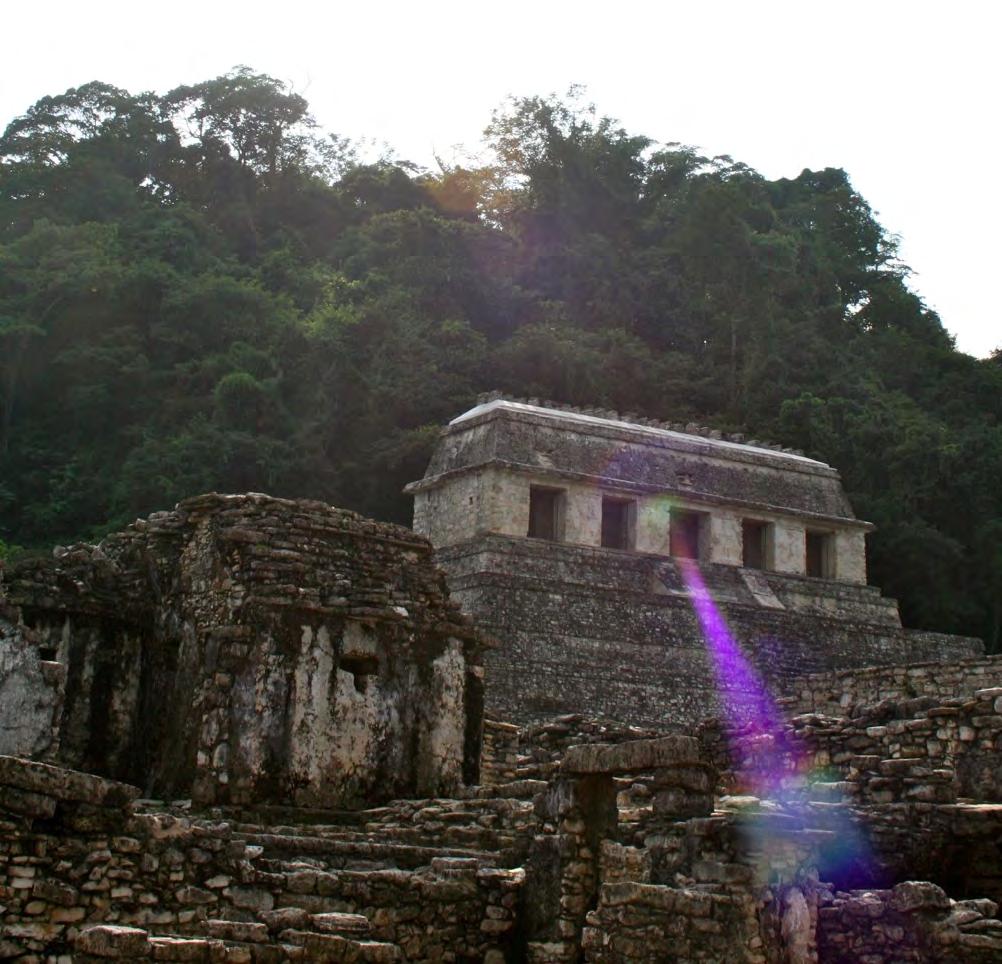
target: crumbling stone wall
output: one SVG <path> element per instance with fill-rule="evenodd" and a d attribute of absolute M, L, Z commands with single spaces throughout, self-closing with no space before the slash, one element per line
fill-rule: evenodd
<path fill-rule="evenodd" d="M 485 718 L 482 742 L 481 769 L 481 782 L 486 785 L 495 785 L 507 783 L 516 780 L 518 776 L 518 753 L 520 741 L 520 729 L 517 725 Z"/>
<path fill-rule="evenodd" d="M 791 684 L 780 704 L 788 715 L 796 715 L 810 712 L 835 716 L 854 716 L 858 707 L 889 699 L 904 700 L 916 697 L 925 697 L 947 699 L 969 695 L 978 690 L 1002 686 L 1002 655 L 964 659 L 946 659 L 891 666 L 876 665 L 801 676 Z"/>
<path fill-rule="evenodd" d="M 279 500 L 260 495 L 208 496 L 185 500 L 172 512 L 157 513 L 96 545 L 57 550 L 54 560 L 26 562 L 8 572 L 7 594 L 36 638 L 38 655 L 57 660 L 65 670 L 58 748 L 46 752 L 63 764 L 139 784 L 148 795 L 193 796 L 199 803 L 280 800 L 314 806 L 371 802 L 409 794 L 434 795 L 476 778 L 482 715 L 481 640 L 449 597 L 427 542 L 405 528 L 377 523 L 317 502 Z M 27 698 L 30 660 L 22 658 L 18 692 Z M 0 722 L 12 726 L 15 702 L 0 704 Z"/>
<path fill-rule="evenodd" d="M 1002 921 L 996 920 L 997 904 L 987 900 L 952 901 L 939 887 L 927 882 L 907 881 L 896 885 L 893 889 L 843 892 L 828 896 L 819 913 L 818 939 L 820 958 L 826 964 L 905 964 L 912 962 L 963 962 L 967 964 L 986 964 L 999 961 L 1002 950 Z"/>
<path fill-rule="evenodd" d="M 777 789 L 793 793 L 830 792 L 834 799 L 854 799 L 876 804 L 907 800 L 950 803 L 960 797 L 985 802 L 1002 802 L 1002 687 L 994 687 L 956 698 L 917 697 L 903 700 L 885 699 L 875 704 L 854 706 L 855 716 L 828 716 L 812 712 L 791 717 L 781 733 L 761 735 L 753 725 L 731 730 L 715 719 L 700 727 L 700 736 L 708 757 L 721 769 L 726 789 L 740 792 L 746 784 L 768 780 Z M 810 770 L 811 779 L 804 781 L 804 769 Z"/>
<path fill-rule="evenodd" d="M 3 583 L 4 572 L 0 566 L 0 705 L 3 724 L 0 728 L 0 754 L 30 756 L 53 755 L 57 749 L 64 676 L 63 667 L 58 663 L 42 658 L 36 634 L 21 623 L 19 610 L 5 602 Z"/>

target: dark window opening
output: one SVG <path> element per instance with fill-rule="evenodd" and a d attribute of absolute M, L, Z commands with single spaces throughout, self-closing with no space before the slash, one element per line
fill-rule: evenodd
<path fill-rule="evenodd" d="M 633 501 L 603 497 L 602 504 L 601 545 L 607 548 L 621 549 L 625 550 L 633 548 L 633 531 L 634 505 Z"/>
<path fill-rule="evenodd" d="M 811 577 L 820 578 L 833 578 L 832 553 L 832 537 L 829 533 L 806 531 L 806 574 Z"/>
<path fill-rule="evenodd" d="M 747 568 L 763 570 L 768 568 L 767 560 L 768 556 L 767 548 L 768 528 L 768 523 L 745 519 L 742 524 L 743 566 Z"/>
<path fill-rule="evenodd" d="M 562 494 L 561 490 L 532 486 L 530 490 L 529 522 L 528 533 L 529 537 L 554 541 L 561 539 Z"/>
<path fill-rule="evenodd" d="M 365 655 L 345 655 L 340 658 L 339 668 L 352 674 L 354 678 L 354 685 L 356 690 L 362 694 L 366 691 L 370 677 L 378 676 L 379 668 L 378 657 Z"/>
<path fill-rule="evenodd" d="M 57 661 L 57 649 L 54 647 L 49 647 L 43 646 L 38 648 L 38 656 L 41 661 Z"/>
<path fill-rule="evenodd" d="M 701 532 L 706 514 L 693 511 L 676 509 L 671 511 L 669 525 L 670 554 L 674 557 L 679 558 L 699 559 L 701 554 Z"/>

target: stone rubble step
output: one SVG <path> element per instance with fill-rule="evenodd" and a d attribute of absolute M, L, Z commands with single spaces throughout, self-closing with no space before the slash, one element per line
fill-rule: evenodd
<path fill-rule="evenodd" d="M 359 934 L 368 934 L 372 928 L 369 921 L 364 915 L 338 912 L 325 912 L 311 915 L 311 921 L 315 929 L 321 932 L 346 935 Z"/>
<path fill-rule="evenodd" d="M 492 814 L 480 815 L 471 814 L 465 817 L 465 822 L 435 823 L 431 825 L 413 822 L 411 817 L 402 817 L 400 823 L 370 823 L 365 828 L 321 826 L 309 824 L 298 827 L 288 826 L 270 826 L 241 822 L 233 825 L 233 832 L 242 839 L 264 834 L 280 837 L 306 837 L 335 840 L 347 843 L 395 845 L 426 847 L 438 850 L 445 848 L 486 851 L 497 851 L 511 845 L 514 838 L 514 827 L 485 825 L 484 819 L 492 823 L 497 819 Z"/>
<path fill-rule="evenodd" d="M 382 963 L 400 961 L 402 957 L 399 947 L 390 943 L 363 940 L 359 941 L 340 935 L 290 929 L 282 932 L 279 936 L 284 943 L 303 948 L 309 961 L 358 961 Z"/>
<path fill-rule="evenodd" d="M 857 790 L 857 785 L 849 781 L 818 781 L 808 784 L 807 791 L 808 799 L 813 802 L 836 802 L 853 797 Z"/>
<path fill-rule="evenodd" d="M 492 864 L 496 862 L 498 855 L 496 851 L 478 850 L 456 847 L 431 847 L 391 842 L 377 842 L 361 840 L 342 840 L 332 837 L 305 835 L 287 835 L 257 832 L 251 833 L 238 832 L 234 834 L 234 838 L 252 846 L 259 846 L 263 848 L 265 859 L 277 859 L 277 855 L 312 855 L 342 864 L 352 860 L 380 861 L 409 868 L 428 865 L 434 857 L 445 856 L 468 857 Z"/>
<path fill-rule="evenodd" d="M 400 950 L 396 945 L 369 939 L 371 924 L 364 915 L 336 912 L 310 914 L 301 908 L 286 908 L 266 915 L 272 927 L 259 921 L 254 923 L 214 919 L 193 923 L 190 933 L 150 935 L 148 945 L 151 959 L 171 961 L 224 962 L 228 964 L 277 964 L 288 960 L 347 962 L 387 962 L 401 960 Z M 112 934 L 110 942 L 125 943 L 131 936 Z"/>

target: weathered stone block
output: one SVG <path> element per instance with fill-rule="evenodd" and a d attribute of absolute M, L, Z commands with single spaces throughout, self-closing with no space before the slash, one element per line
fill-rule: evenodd
<path fill-rule="evenodd" d="M 702 762 L 700 746 L 696 738 L 680 735 L 670 735 L 656 739 L 626 742 L 615 745 L 593 744 L 573 746 L 568 749 L 561 764 L 562 772 L 585 774 L 609 774 L 639 772 L 669 767 L 698 765 Z"/>
<path fill-rule="evenodd" d="M 715 775 L 710 766 L 682 766 L 655 770 L 651 784 L 656 788 L 671 787 L 698 793 L 707 794 L 712 792 Z"/>
<path fill-rule="evenodd" d="M 100 807 L 125 807 L 140 795 L 139 788 L 90 774 L 11 756 L 0 756 L 0 784 L 48 796 L 57 800 L 78 801 Z"/>
<path fill-rule="evenodd" d="M 654 813 L 664 817 L 670 817 L 674 819 L 686 819 L 707 816 L 713 812 L 714 803 L 712 795 L 697 793 L 677 788 L 662 790 L 654 795 L 652 805 Z"/>
<path fill-rule="evenodd" d="M 75 949 L 79 952 L 97 957 L 110 958 L 148 957 L 151 949 L 148 933 L 144 930 L 132 927 L 105 924 L 86 928 L 78 934 L 74 943 Z"/>
<path fill-rule="evenodd" d="M 891 906 L 896 910 L 903 913 L 922 910 L 942 910 L 950 908 L 950 899 L 940 887 L 928 881 L 906 881 L 895 886 L 891 893 Z"/>

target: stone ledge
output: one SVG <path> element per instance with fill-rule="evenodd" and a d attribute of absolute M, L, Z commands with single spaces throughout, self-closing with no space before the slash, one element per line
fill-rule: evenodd
<path fill-rule="evenodd" d="M 562 772 L 570 774 L 607 774 L 624 773 L 682 766 L 705 766 L 698 740 L 692 737 L 680 735 L 670 735 L 656 739 L 632 741 L 616 744 L 587 744 L 568 747 L 562 763 Z"/>
<path fill-rule="evenodd" d="M 47 796 L 62 801 L 82 802 L 102 807 L 124 809 L 140 796 L 139 788 L 90 774 L 11 756 L 0 756 L 0 785 Z"/>

